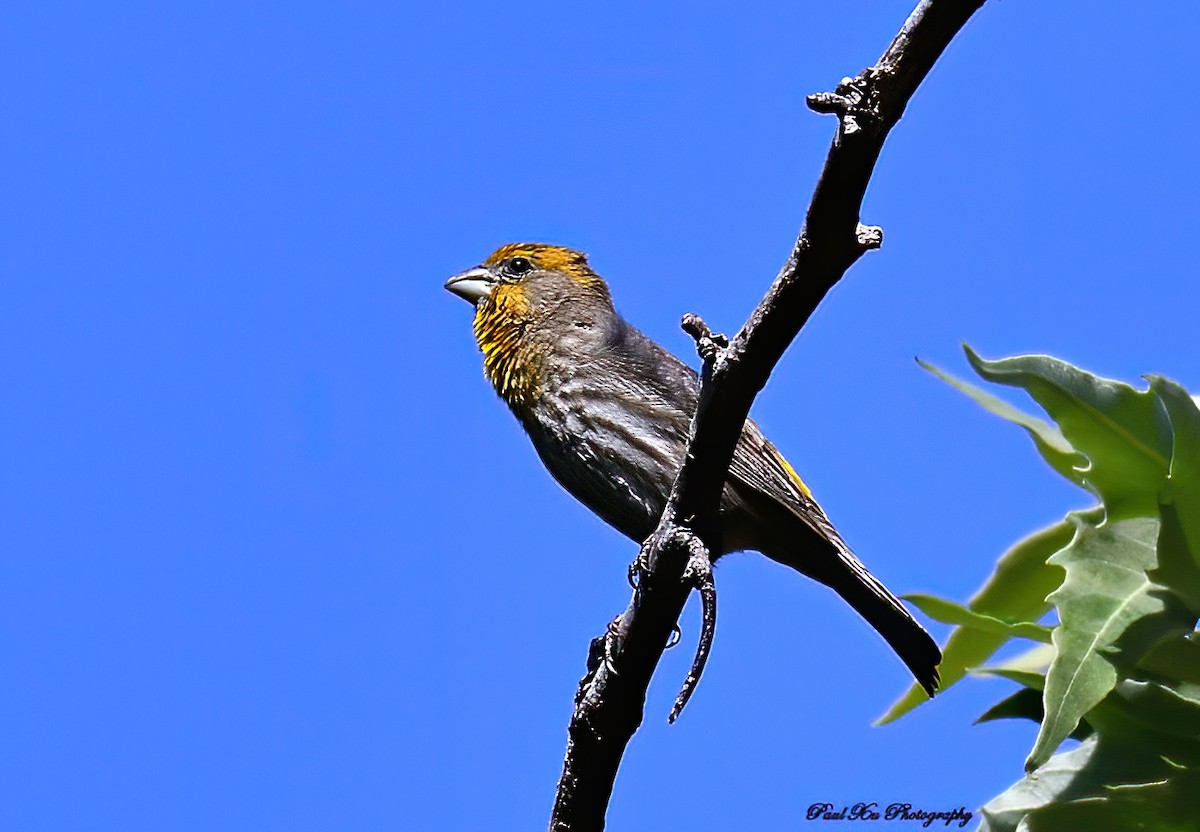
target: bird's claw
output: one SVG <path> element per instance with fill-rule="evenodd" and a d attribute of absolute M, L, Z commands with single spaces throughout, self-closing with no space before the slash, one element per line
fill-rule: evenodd
<path fill-rule="evenodd" d="M 702 546 L 698 549 L 694 548 L 689 553 L 688 561 L 682 576 L 683 581 L 700 591 L 704 590 L 705 586 L 713 584 L 713 576 L 712 565 L 706 550 Z"/>
<path fill-rule="evenodd" d="M 677 697 L 668 719 L 669 723 L 673 723 L 692 696 L 707 663 L 715 633 L 716 619 L 716 594 L 711 562 L 708 551 L 698 537 L 688 534 L 682 542 L 688 553 L 688 561 L 683 574 L 683 580 L 691 585 L 701 595 L 702 609 L 702 627 L 691 669 Z"/>
<path fill-rule="evenodd" d="M 627 573 L 627 579 L 631 587 L 636 590 L 640 588 L 641 581 L 650 571 L 650 550 L 648 546 L 643 545 L 634 561 L 630 563 Z"/>

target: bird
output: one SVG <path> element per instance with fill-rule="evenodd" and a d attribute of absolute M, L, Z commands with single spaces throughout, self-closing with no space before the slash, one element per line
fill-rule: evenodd
<path fill-rule="evenodd" d="M 547 243 L 509 243 L 497 249 L 479 265 L 449 278 L 444 288 L 474 305 L 473 333 L 483 356 L 484 375 L 523 427 L 546 469 L 567 491 L 615 529 L 640 544 L 654 531 L 686 452 L 690 421 L 699 398 L 698 373 L 622 318 L 616 310 L 608 283 L 590 267 L 586 253 Z M 798 474 L 750 418 L 738 440 L 722 495 L 719 524 L 722 555 L 745 550 L 756 551 L 831 588 L 882 636 L 930 697 L 938 690 L 941 653 L 936 643 L 895 596 L 854 555 Z"/>

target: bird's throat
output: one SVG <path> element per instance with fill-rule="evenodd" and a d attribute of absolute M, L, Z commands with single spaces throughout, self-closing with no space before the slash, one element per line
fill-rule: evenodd
<path fill-rule="evenodd" d="M 473 330 L 484 356 L 485 374 L 500 396 L 518 416 L 523 416 L 531 408 L 540 383 L 540 363 L 536 350 L 525 337 L 532 321 L 530 309 L 522 294 L 513 287 L 501 286 L 477 304 Z"/>

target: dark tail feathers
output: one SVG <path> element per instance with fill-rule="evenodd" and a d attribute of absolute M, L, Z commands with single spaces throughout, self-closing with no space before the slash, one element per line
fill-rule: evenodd
<path fill-rule="evenodd" d="M 764 554 L 821 582 L 833 589 L 859 613 L 887 642 L 911 671 L 917 681 L 931 698 L 936 692 L 939 684 L 938 667 L 942 654 L 936 643 L 896 597 L 853 555 L 847 547 L 822 538 L 805 526 L 806 534 Z"/>

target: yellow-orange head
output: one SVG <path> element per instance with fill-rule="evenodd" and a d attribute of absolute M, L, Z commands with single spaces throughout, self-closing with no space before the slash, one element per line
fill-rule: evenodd
<path fill-rule="evenodd" d="M 475 304 L 474 332 L 484 356 L 485 373 L 501 397 L 520 415 L 527 410 L 540 390 L 544 357 L 564 340 L 576 337 L 579 324 L 615 314 L 607 285 L 591 268 L 584 253 L 561 246 L 539 243 L 515 243 L 501 246 L 479 266 L 452 277 L 445 288 Z"/>

